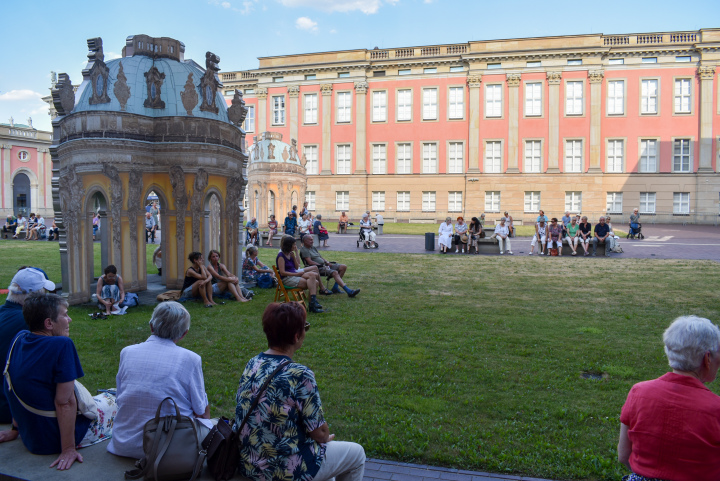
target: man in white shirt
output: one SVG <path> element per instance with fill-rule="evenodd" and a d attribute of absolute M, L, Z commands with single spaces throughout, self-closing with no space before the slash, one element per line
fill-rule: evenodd
<path fill-rule="evenodd" d="M 375 217 L 376 217 L 376 222 L 378 230 L 378 234 L 382 235 L 383 233 L 384 218 L 383 217 L 380 213 L 377 213 Z"/>
<path fill-rule="evenodd" d="M 511 250 L 511 243 L 509 235 L 509 229 L 505 222 L 505 218 L 504 217 L 500 219 L 500 223 L 495 227 L 495 231 L 492 237 L 497 239 L 500 251 L 500 255 L 504 255 L 506 249 L 509 255 L 514 254 Z"/>
<path fill-rule="evenodd" d="M 360 229 L 363 236 L 366 242 L 370 241 L 371 242 L 375 242 L 376 235 L 373 231 L 372 227 L 372 223 L 368 213 L 365 213 L 362 218 L 360 225 Z"/>

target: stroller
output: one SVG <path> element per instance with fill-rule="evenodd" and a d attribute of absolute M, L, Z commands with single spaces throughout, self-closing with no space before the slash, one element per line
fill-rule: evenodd
<path fill-rule="evenodd" d="M 357 240 L 356 245 L 359 249 L 359 247 L 362 242 L 364 249 L 377 249 L 379 246 L 377 242 L 373 239 L 372 241 L 371 238 L 372 236 L 368 235 L 368 239 L 365 238 L 363 231 L 361 228 L 359 234 L 359 239 Z"/>
<path fill-rule="evenodd" d="M 626 239 L 630 238 L 635 239 L 636 237 L 639 239 L 644 239 L 644 236 L 641 231 L 643 226 L 639 223 L 632 223 L 629 226 L 630 228 L 629 232 L 626 237 Z"/>

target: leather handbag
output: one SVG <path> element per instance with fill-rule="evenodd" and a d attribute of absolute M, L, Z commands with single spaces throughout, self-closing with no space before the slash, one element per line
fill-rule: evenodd
<path fill-rule="evenodd" d="M 201 443 L 207 429 L 194 418 L 187 416 L 181 416 L 178 406 L 171 397 L 167 397 L 159 404 L 155 417 L 147 422 L 143 429 L 143 450 L 145 454 L 144 458 L 136 462 L 136 469 L 125 472 L 125 479 L 138 479 L 144 476 L 145 481 L 174 481 L 187 480 L 194 481 L 201 472 L 207 452 L 202 448 Z M 175 415 L 160 416 L 162 405 L 168 400 L 172 402 L 175 407 Z"/>
<path fill-rule="evenodd" d="M 234 420 L 229 422 L 227 418 L 222 417 L 202 442 L 203 449 L 207 452 L 208 468 L 216 481 L 232 479 L 237 471 L 240 460 L 240 434 L 250 415 L 256 407 L 260 399 L 274 377 L 291 362 L 287 360 L 278 366 L 272 374 L 268 376 L 258 392 L 251 406 L 239 427 L 235 430 Z"/>

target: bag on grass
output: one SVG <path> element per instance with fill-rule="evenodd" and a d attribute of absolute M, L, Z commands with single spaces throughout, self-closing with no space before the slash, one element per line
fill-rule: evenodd
<path fill-rule="evenodd" d="M 139 305 L 139 298 L 137 294 L 135 293 L 126 293 L 123 301 L 120 305 L 120 307 L 134 307 Z"/>
<path fill-rule="evenodd" d="M 176 301 L 181 298 L 182 291 L 178 290 L 170 290 L 172 291 L 167 291 L 158 295 L 156 299 L 157 299 L 158 302 L 171 301 Z"/>
<path fill-rule="evenodd" d="M 274 287 L 274 283 L 273 278 L 269 273 L 263 273 L 258 276 L 256 282 L 257 287 L 266 289 Z"/>

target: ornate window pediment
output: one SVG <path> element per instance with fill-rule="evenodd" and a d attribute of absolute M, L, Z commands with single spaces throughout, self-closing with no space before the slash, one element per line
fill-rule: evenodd
<path fill-rule="evenodd" d="M 111 100 L 108 94 L 108 85 L 109 69 L 104 62 L 104 56 L 101 37 L 86 40 L 89 48 L 88 58 L 89 60 L 87 68 L 83 72 L 83 77 L 90 80 L 90 86 L 92 90 L 92 94 L 89 100 L 90 105 L 109 103 Z"/>
<path fill-rule="evenodd" d="M 165 78 L 165 74 L 160 72 L 154 65 L 149 71 L 144 73 L 146 79 L 147 89 L 147 97 L 143 105 L 148 108 L 161 109 L 165 109 L 165 103 L 161 99 L 161 90 Z"/>

